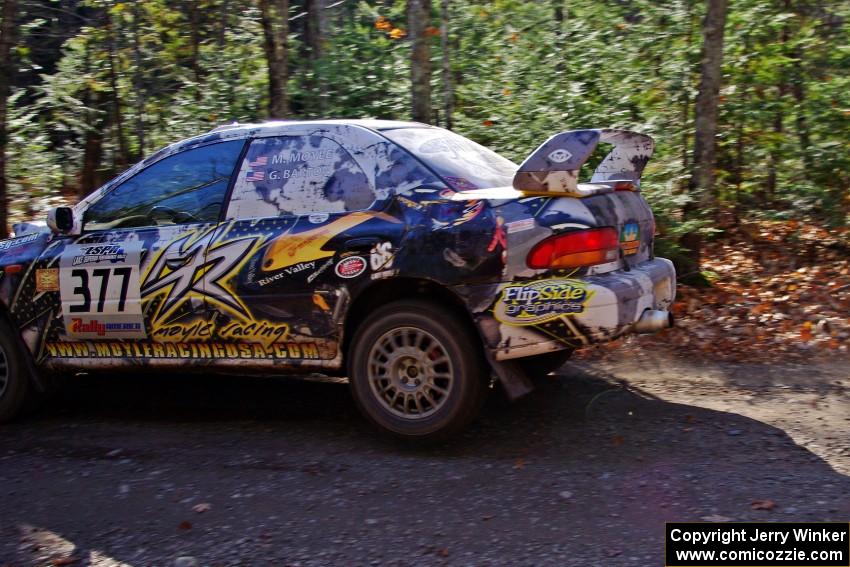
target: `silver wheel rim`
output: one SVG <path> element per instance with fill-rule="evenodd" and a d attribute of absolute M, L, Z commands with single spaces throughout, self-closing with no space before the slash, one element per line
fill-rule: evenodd
<path fill-rule="evenodd" d="M 1 345 L 0 347 L 0 399 L 4 395 L 8 385 L 9 381 L 9 373 L 8 362 L 7 357 L 5 351 Z"/>
<path fill-rule="evenodd" d="M 454 384 L 454 368 L 444 345 L 430 333 L 416 327 L 399 327 L 385 333 L 373 344 L 368 357 L 368 373 L 369 385 L 373 394 L 383 407 L 394 415 L 409 420 L 423 419 L 433 414 L 446 404 Z"/>

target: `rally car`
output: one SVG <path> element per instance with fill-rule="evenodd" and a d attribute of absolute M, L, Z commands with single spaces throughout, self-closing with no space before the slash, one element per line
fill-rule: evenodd
<path fill-rule="evenodd" d="M 358 407 L 376 425 L 402 438 L 430 439 L 446 436 L 471 421 L 490 385 L 500 383 L 511 398 L 530 390 L 532 377 L 559 367 L 576 348 L 632 332 L 651 332 L 673 324 L 668 311 L 676 290 L 672 262 L 653 256 L 654 219 L 640 191 L 640 176 L 654 148 L 651 138 L 637 133 L 604 129 L 561 132 L 543 143 L 520 166 L 451 131 L 416 123 L 369 120 L 326 120 L 235 124 L 171 145 L 134 166 L 74 206 L 50 210 L 47 226 L 0 242 L 0 420 L 9 420 L 60 371 L 131 368 L 212 369 L 261 374 L 321 373 L 347 375 Z M 601 143 L 612 147 L 586 183 L 579 182 L 579 170 Z"/>

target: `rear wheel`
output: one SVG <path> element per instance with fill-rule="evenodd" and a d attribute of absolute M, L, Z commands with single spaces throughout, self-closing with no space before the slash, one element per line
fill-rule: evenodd
<path fill-rule="evenodd" d="M 4 321 L 0 321 L 0 423 L 10 421 L 20 414 L 29 398 L 32 390 L 32 386 L 24 354 L 18 342 L 11 327 Z"/>
<path fill-rule="evenodd" d="M 360 326 L 352 341 L 349 353 L 349 371 L 351 388 L 358 406 L 367 418 L 384 430 L 402 438 L 433 441 L 444 438 L 464 427 L 477 415 L 486 392 L 485 365 L 477 335 L 465 322 L 439 306 L 421 301 L 399 301 L 379 309 Z"/>

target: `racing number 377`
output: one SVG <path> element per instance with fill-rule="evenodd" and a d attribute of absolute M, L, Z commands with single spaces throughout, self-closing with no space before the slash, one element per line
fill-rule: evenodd
<path fill-rule="evenodd" d="M 139 263 L 142 246 L 141 242 L 125 242 L 120 244 L 86 244 L 69 246 L 62 254 L 60 261 L 60 293 L 66 333 L 74 339 L 137 339 L 147 337 L 140 302 Z M 102 333 L 91 330 L 102 329 Z"/>
<path fill-rule="evenodd" d="M 116 312 L 124 312 L 128 293 L 132 268 L 128 266 L 110 268 L 98 268 L 91 271 L 84 269 L 72 269 L 70 275 L 80 283 L 72 289 L 75 298 L 79 297 L 82 301 L 69 304 L 68 309 L 70 313 L 89 313 L 94 312 L 103 313 L 107 297 L 111 276 L 115 276 L 111 280 L 121 279 Z M 97 303 L 96 309 L 92 310 L 92 290 L 90 286 L 94 279 L 99 280 L 99 288 L 95 295 Z"/>

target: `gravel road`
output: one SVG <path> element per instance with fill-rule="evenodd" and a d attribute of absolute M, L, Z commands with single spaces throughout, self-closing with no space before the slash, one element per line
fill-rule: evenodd
<path fill-rule="evenodd" d="M 543 388 L 513 405 L 493 399 L 475 426 L 447 446 L 419 450 L 383 440 L 358 415 L 345 385 L 287 380 L 182 375 L 81 377 L 47 408 L 25 421 L 4 427 L 0 436 L 0 566 L 348 565 L 662 565 L 664 521 L 707 520 L 850 521 L 850 360 L 839 360 L 803 365 L 693 364 L 648 353 L 621 360 L 613 352 L 603 359 L 568 364 Z"/>

